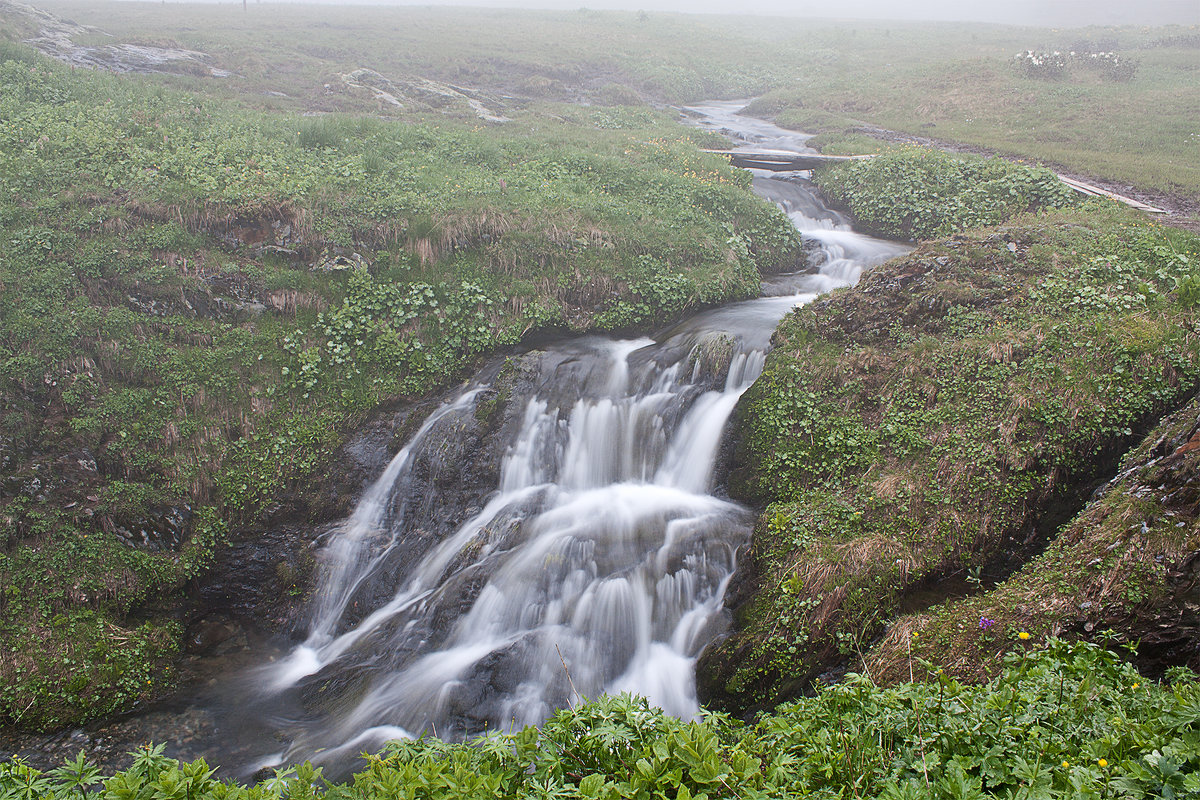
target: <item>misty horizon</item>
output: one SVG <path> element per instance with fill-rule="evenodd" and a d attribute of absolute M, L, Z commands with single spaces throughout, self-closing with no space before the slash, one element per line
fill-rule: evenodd
<path fill-rule="evenodd" d="M 732 11 L 725 0 L 536 0 L 438 0 L 419 2 L 400 0 L 288 0 L 287 5 L 350 5 L 404 7 L 443 7 L 569 11 L 573 10 L 634 11 L 724 15 L 913 22 L 970 22 L 1048 27 L 1072 27 L 1140 25 L 1200 25 L 1200 0 L 1159 0 L 1138 4 L 1081 0 L 993 2 L 942 0 L 925 0 L 901 5 L 877 0 L 844 0 L 835 5 L 817 0 L 766 0 Z M 162 0 L 166 2 L 190 2 L 241 5 L 243 0 Z"/>

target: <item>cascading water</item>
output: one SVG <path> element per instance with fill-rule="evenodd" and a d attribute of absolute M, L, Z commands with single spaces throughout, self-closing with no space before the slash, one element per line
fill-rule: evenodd
<path fill-rule="evenodd" d="M 823 208 L 802 182 L 759 175 L 755 191 L 780 205 L 823 255 L 817 273 L 780 276 L 764 285 L 764 297 L 697 315 L 652 340 L 582 339 L 523 356 L 508 400 L 504 452 L 495 486 L 470 513 L 443 513 L 419 476 L 431 457 L 455 437 L 479 435 L 473 421 L 496 376 L 479 379 L 433 413 L 365 494 L 352 516 L 332 533 L 324 550 L 319 589 L 311 605 L 307 638 L 288 655 L 256 674 L 254 713 L 288 743 L 285 751 L 261 763 L 309 758 L 340 764 L 389 738 L 431 732 L 447 738 L 539 722 L 580 695 L 627 691 L 643 695 L 670 713 L 688 718 L 698 711 L 693 676 L 695 658 L 723 626 L 722 595 L 753 523 L 749 511 L 711 493 L 723 429 L 739 397 L 760 374 L 771 333 L 787 311 L 832 288 L 854 283 L 863 269 L 903 252 L 905 247 L 856 234 L 835 214 Z M 804 136 L 735 115 L 735 103 L 693 108 L 701 122 L 760 146 L 805 151 Z"/>

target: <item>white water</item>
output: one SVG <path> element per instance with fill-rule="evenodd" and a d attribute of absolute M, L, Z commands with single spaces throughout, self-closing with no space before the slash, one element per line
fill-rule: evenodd
<path fill-rule="evenodd" d="M 290 743 L 281 761 L 309 758 L 338 762 L 391 738 L 428 732 L 451 737 L 542 722 L 553 710 L 584 696 L 626 691 L 643 695 L 671 714 L 689 718 L 698 712 L 693 673 L 698 652 L 725 626 L 722 597 L 752 523 L 749 511 L 711 492 L 724 429 L 737 400 L 761 373 L 771 333 L 787 311 L 834 287 L 853 284 L 864 269 L 905 251 L 903 246 L 858 235 L 789 177 L 758 175 L 755 190 L 777 203 L 825 255 L 819 273 L 782 276 L 764 284 L 764 297 L 697 315 L 653 340 L 588 339 L 549 349 L 524 389 L 513 394 L 517 416 L 494 491 L 469 519 L 434 536 L 414 528 L 403 512 L 417 462 L 470 416 L 485 385 L 472 385 L 433 414 L 390 464 L 327 544 L 306 640 L 259 676 L 259 708 Z M 729 131 L 751 146 L 804 151 L 807 137 L 736 116 L 733 103 L 696 108 L 705 124 Z M 705 368 L 704 354 L 724 347 L 727 367 Z"/>

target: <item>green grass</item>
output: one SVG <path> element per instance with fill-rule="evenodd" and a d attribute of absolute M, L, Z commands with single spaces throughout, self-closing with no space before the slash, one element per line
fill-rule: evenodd
<path fill-rule="evenodd" d="M 81 23 L 95 25 L 123 40 L 149 44 L 175 44 L 213 54 L 216 65 L 236 73 L 229 81 L 200 81 L 213 91 L 226 87 L 247 102 L 294 108 L 299 105 L 320 110 L 347 110 L 361 106 L 341 88 L 337 75 L 364 66 L 394 79 L 420 76 L 488 92 L 535 99 L 573 99 L 581 95 L 598 102 L 640 94 L 673 102 L 693 101 L 715 96 L 752 96 L 771 86 L 775 51 L 762 51 L 755 23 L 717 23 L 698 17 L 670 13 L 599 12 L 583 9 L 561 12 L 367 6 L 323 7 L 253 3 L 245 12 L 232 6 L 137 3 L 86 4 L 53 2 L 40 6 Z M 266 90 L 282 91 L 292 98 L 253 98 L 254 93 Z M 383 113 L 404 113 L 385 106 Z"/>
<path fill-rule="evenodd" d="M 46 2 L 43 7 L 80 22 L 96 25 L 123 41 L 181 45 L 213 54 L 215 64 L 236 74 L 223 80 L 184 76 L 166 79 L 263 108 L 295 110 L 368 110 L 400 116 L 422 106 L 418 98 L 402 111 L 343 87 L 339 74 L 364 66 L 397 80 L 421 76 L 485 91 L 488 102 L 515 108 L 539 99 L 584 99 L 598 103 L 644 99 L 678 104 L 720 97 L 763 97 L 751 108 L 788 126 L 823 134 L 831 153 L 876 148 L 849 130 L 864 124 L 973 145 L 1138 187 L 1195 199 L 1200 192 L 1200 90 L 1195 79 L 1200 61 L 1193 30 L 1185 27 L 1050 29 L 978 24 L 874 22 L 723 17 L 588 11 L 528 12 L 477 9 L 313 7 L 254 4 L 245 12 L 233 6 L 135 3 Z M 1028 50 L 1114 49 L 1137 68 L 1130 81 L 1108 81 L 1102 71 L 1077 66 L 1055 81 L 1026 77 L 1014 66 L 1014 54 Z M 470 116 L 464 105 L 450 105 L 450 112 Z"/>
<path fill-rule="evenodd" d="M 891 239 L 928 239 L 965 229 L 1001 223 L 1019 213 L 1042 208 L 1069 207 L 1079 204 L 1079 197 L 1046 169 L 1007 162 L 1000 159 L 952 155 L 933 148 L 908 146 L 888 149 L 874 159 L 847 162 L 815 171 L 814 178 L 828 200 L 851 211 L 860 228 Z"/>
<path fill-rule="evenodd" d="M 1195 199 L 1200 192 L 1199 90 L 1195 78 L 1200 60 L 1192 29 L 1180 26 L 1056 30 L 1002 25 L 773 19 L 589 11 L 545 12 L 447 8 L 313 7 L 254 4 L 245 12 L 235 6 L 134 3 L 85 4 L 54 1 L 43 6 L 76 21 L 99 26 L 120 41 L 180 45 L 213 54 L 215 64 L 236 74 L 223 80 L 185 76 L 164 79 L 267 109 L 334 111 L 363 110 L 399 116 L 424 107 L 419 97 L 400 110 L 345 88 L 339 75 L 364 66 L 395 80 L 426 77 L 484 91 L 487 103 L 517 108 L 540 99 L 585 99 L 596 104 L 641 99 L 672 103 L 763 95 L 751 108 L 788 126 L 822 134 L 832 153 L 876 148 L 850 129 L 864 124 L 973 145 L 1146 189 Z M 1130 81 L 1107 80 L 1103 71 L 1076 66 L 1056 81 L 1027 77 L 1012 62 L 1018 51 L 1115 48 L 1136 69 Z M 473 113 L 459 102 L 444 109 L 465 117 Z"/>
<path fill-rule="evenodd" d="M 273 800 L 311 798 L 350 800 L 555 797 L 600 800 L 668 798 L 872 798 L 958 800 L 989 797 L 1090 798 L 1175 798 L 1200 794 L 1200 689 L 1193 674 L 1177 669 L 1168 687 L 1148 681 L 1115 655 L 1096 646 L 1050 639 L 1040 645 L 1013 641 L 1002 673 L 986 685 L 963 685 L 939 673 L 930 679 L 884 688 L 857 674 L 747 725 L 720 714 L 684 723 L 627 696 L 604 698 L 557 712 L 542 728 L 489 736 L 466 744 L 447 744 L 432 738 L 390 744 L 345 783 L 330 782 L 309 764 L 287 769 L 246 788 L 221 781 L 203 761 L 183 765 L 162 755 L 162 747 L 141 749 L 126 771 L 104 777 L 83 755 L 46 774 L 13 760 L 0 765 L 0 789 L 8 796 L 59 800 L 83 796 L 86 787 L 102 788 L 104 798 L 185 797 L 197 800 Z"/>
<path fill-rule="evenodd" d="M 827 133 L 832 152 L 862 149 L 862 139 L 838 144 L 839 134 L 863 124 L 992 149 L 1002 154 L 1047 163 L 1138 187 L 1193 198 L 1200 194 L 1200 134 L 1194 122 L 1200 115 L 1200 91 L 1194 78 L 1200 66 L 1200 50 L 1182 45 L 1156 46 L 1169 30 L 1129 29 L 1058 31 L 996 27 L 909 26 L 860 29 L 855 37 L 836 27 L 813 30 L 810 48 L 797 57 L 804 65 L 793 65 L 797 79 L 788 86 L 770 92 L 752 106 L 787 126 Z M 1116 39 L 1121 55 L 1139 63 L 1135 75 L 1129 82 L 1109 81 L 1095 71 L 1076 67 L 1055 81 L 1026 77 L 1013 66 L 1013 55 L 1029 49 L 1069 51 L 1079 39 Z"/>

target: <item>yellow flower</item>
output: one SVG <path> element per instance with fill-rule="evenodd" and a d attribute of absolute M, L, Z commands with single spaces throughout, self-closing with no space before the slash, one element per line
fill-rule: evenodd
<path fill-rule="evenodd" d="M 1018 634 L 1019 639 L 1024 640 L 1022 641 L 1030 639 L 1030 634 L 1024 631 L 1023 631 Z"/>
<path fill-rule="evenodd" d="M 1097 763 L 1099 767 L 1104 768 L 1108 766 L 1108 762 L 1103 758 L 1098 759 Z"/>
<path fill-rule="evenodd" d="M 913 631 L 911 635 L 912 635 L 912 638 L 917 639 L 919 635 L 917 631 Z"/>
<path fill-rule="evenodd" d="M 1134 690 L 1138 689 L 1140 686 L 1140 682 L 1136 682 L 1134 683 L 1133 683 L 1131 688 Z"/>
<path fill-rule="evenodd" d="M 1061 762 L 1061 767 L 1065 769 L 1070 767 L 1069 762 L 1068 762 L 1064 760 L 1064 761 Z"/>

